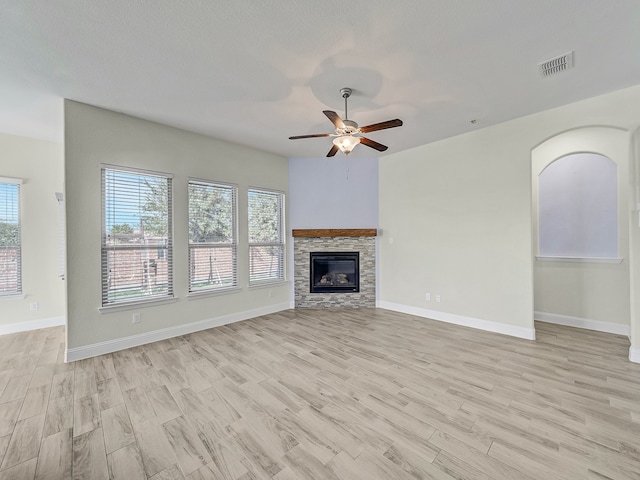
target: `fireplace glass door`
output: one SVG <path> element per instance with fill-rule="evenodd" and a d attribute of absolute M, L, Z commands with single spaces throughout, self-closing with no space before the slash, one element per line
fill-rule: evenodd
<path fill-rule="evenodd" d="M 359 252 L 310 252 L 310 293 L 351 292 L 359 292 Z"/>

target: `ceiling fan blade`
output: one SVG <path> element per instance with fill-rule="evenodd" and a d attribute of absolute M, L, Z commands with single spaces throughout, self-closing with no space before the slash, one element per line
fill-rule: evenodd
<path fill-rule="evenodd" d="M 379 151 L 384 151 L 388 149 L 388 147 L 384 145 L 369 139 L 365 137 L 360 137 L 360 143 L 365 145 L 371 148 L 375 149 Z"/>
<path fill-rule="evenodd" d="M 327 157 L 330 157 L 335 156 L 339 149 L 336 145 L 333 145 L 329 152 L 328 151 Z"/>
<path fill-rule="evenodd" d="M 334 125 L 337 128 L 345 128 L 345 125 L 343 121 L 340 117 L 336 112 L 326 110 L 322 112 L 329 118 L 329 119 Z"/>
<path fill-rule="evenodd" d="M 399 119 L 395 119 L 393 120 L 389 120 L 384 122 L 368 125 L 369 126 L 360 127 L 360 131 L 363 133 L 366 133 L 385 129 L 397 127 L 402 126 L 403 122 Z"/>
<path fill-rule="evenodd" d="M 292 136 L 288 138 L 292 140 L 297 139 L 313 138 L 322 137 L 327 137 L 331 135 L 331 134 L 326 133 L 328 134 L 312 134 L 308 135 Z"/>

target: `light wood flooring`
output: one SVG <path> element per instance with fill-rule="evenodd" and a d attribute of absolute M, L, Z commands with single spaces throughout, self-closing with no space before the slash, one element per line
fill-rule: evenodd
<path fill-rule="evenodd" d="M 0 479 L 21 479 L 265 479 L 284 480 L 467 479 L 471 480 L 640 479 L 640 365 L 627 361 L 629 343 L 626 337 L 537 323 L 537 341 L 532 342 L 381 310 L 292 310 L 65 365 L 62 327 L 0 336 Z"/>

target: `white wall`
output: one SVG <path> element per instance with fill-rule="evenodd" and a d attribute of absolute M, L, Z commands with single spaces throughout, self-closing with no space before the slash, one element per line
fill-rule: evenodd
<path fill-rule="evenodd" d="M 24 179 L 21 188 L 22 244 L 22 282 L 24 298 L 0 299 L 0 334 L 49 326 L 63 324 L 65 311 L 64 292 L 64 283 L 58 276 L 58 257 L 57 236 L 58 204 L 54 192 L 63 192 L 63 147 L 59 144 L 9 135 L 0 134 L 0 176 Z M 38 302 L 38 311 L 30 311 L 30 303 Z"/>
<path fill-rule="evenodd" d="M 380 226 L 383 233 L 380 239 L 380 306 L 528 338 L 533 338 L 533 290 L 532 285 L 529 148 L 524 144 L 518 125 L 504 124 L 380 158 Z M 430 293 L 432 301 L 426 301 L 425 293 Z M 436 295 L 440 295 L 441 301 L 436 303 Z"/>
<path fill-rule="evenodd" d="M 573 323 L 578 326 L 628 334 L 630 318 L 629 259 L 629 187 L 630 135 L 628 131 L 617 128 L 603 127 L 585 127 L 559 133 L 532 150 L 532 191 L 534 248 L 537 253 L 537 199 L 539 174 L 556 159 L 575 152 L 590 152 L 604 155 L 616 163 L 618 176 L 618 256 L 622 259 L 621 263 L 584 263 L 535 261 L 535 309 L 537 318 Z"/>
<path fill-rule="evenodd" d="M 533 254 L 531 151 L 545 140 L 565 131 L 592 125 L 601 125 L 626 129 L 633 129 L 640 121 L 640 85 L 526 117 L 399 153 L 380 158 L 380 226 L 383 232 L 380 243 L 380 303 L 398 309 L 402 308 L 434 317 L 524 336 L 533 329 Z M 640 347 L 640 339 L 633 337 L 636 326 L 632 330 L 632 345 Z M 629 278 L 618 287 L 629 290 Z M 442 301 L 435 304 L 433 296 L 440 293 Z M 431 303 L 425 300 L 425 292 L 432 293 Z"/>
<path fill-rule="evenodd" d="M 307 158 L 289 158 L 289 190 L 291 199 L 289 213 L 291 229 L 344 228 L 375 228 L 378 224 L 378 158 L 368 158 L 346 157 L 339 153 L 335 157 Z"/>
<path fill-rule="evenodd" d="M 68 280 L 67 285 L 68 313 L 67 345 L 68 359 L 80 358 L 257 315 L 289 308 L 289 286 L 287 282 L 268 288 L 248 288 L 247 199 L 247 189 L 251 186 L 288 191 L 287 159 L 282 157 L 71 101 L 65 101 L 65 154 L 67 221 Z M 176 303 L 101 314 L 98 309 L 101 305 L 100 259 L 101 219 L 100 167 L 102 163 L 173 173 L 174 211 L 174 288 Z M 187 300 L 188 280 L 187 180 L 189 176 L 237 184 L 239 188 L 239 253 L 238 263 L 240 292 L 230 294 Z M 132 325 L 132 312 L 141 312 L 141 323 Z"/>

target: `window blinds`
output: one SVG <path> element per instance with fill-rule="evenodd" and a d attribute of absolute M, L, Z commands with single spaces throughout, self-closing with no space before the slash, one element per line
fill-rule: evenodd
<path fill-rule="evenodd" d="M 145 172 L 104 167 L 102 173 L 103 223 L 102 246 L 102 302 L 103 306 L 161 298 L 172 297 L 173 293 L 172 203 L 172 178 L 167 175 Z"/>
<path fill-rule="evenodd" d="M 21 246 L 20 192 L 21 180 L 0 178 L 0 296 L 18 295 L 22 293 Z"/>
<path fill-rule="evenodd" d="M 237 187 L 230 185 L 217 184 L 199 180 L 190 180 L 188 186 L 189 218 L 189 292 L 193 293 L 210 291 L 233 287 L 237 287 L 237 207 L 236 203 L 237 193 Z"/>
<path fill-rule="evenodd" d="M 284 238 L 284 194 L 280 192 L 267 191 L 263 190 L 249 189 L 248 198 L 249 260 L 250 271 L 249 275 L 250 285 L 267 282 L 284 280 L 285 267 L 284 262 L 285 251 Z"/>

